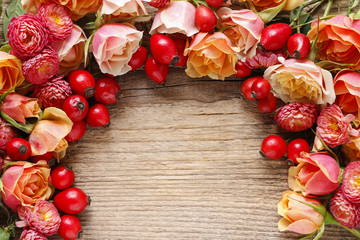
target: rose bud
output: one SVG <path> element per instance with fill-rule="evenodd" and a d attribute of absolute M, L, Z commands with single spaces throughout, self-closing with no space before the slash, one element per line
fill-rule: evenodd
<path fill-rule="evenodd" d="M 305 130 L 312 127 L 314 124 L 318 115 L 318 110 L 316 104 L 304 103 L 299 103 L 295 102 L 286 105 L 278 109 L 276 113 L 275 118 L 277 122 L 280 127 L 287 131 L 293 132 L 297 132 Z"/>

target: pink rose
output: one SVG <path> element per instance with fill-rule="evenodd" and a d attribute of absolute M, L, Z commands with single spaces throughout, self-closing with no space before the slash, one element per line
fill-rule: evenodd
<path fill-rule="evenodd" d="M 80 64 L 84 62 L 85 58 L 84 49 L 87 38 L 83 30 L 79 26 L 74 24 L 72 31 L 69 38 L 65 41 L 55 41 L 54 48 L 57 52 L 59 56 L 59 69 L 58 74 L 67 74 L 71 71 L 79 68 Z"/>
<path fill-rule="evenodd" d="M 340 169 L 336 161 L 331 157 L 325 153 L 308 153 L 302 152 L 297 160 L 300 163 L 296 166 L 290 167 L 289 172 L 288 181 L 290 189 L 296 192 L 301 192 L 305 195 L 324 195 L 332 192 L 338 188 L 339 184 L 339 179 Z"/>
<path fill-rule="evenodd" d="M 30 206 L 34 204 L 39 200 L 46 200 L 50 198 L 53 193 L 53 189 L 51 188 L 49 183 L 50 179 L 50 172 L 51 170 L 46 162 L 47 161 L 40 161 L 35 164 L 23 161 L 12 162 L 8 169 L 4 173 L 2 179 L 3 189 L 2 193 L 2 197 L 4 202 L 12 211 L 17 212 L 18 206 Z"/>
<path fill-rule="evenodd" d="M 115 76 L 124 74 L 131 70 L 131 68 L 128 64 L 131 58 L 133 53 L 139 48 L 139 44 L 143 34 L 139 31 L 135 29 L 131 24 L 125 24 L 114 23 L 110 24 L 106 24 L 97 30 L 94 36 L 92 46 L 93 53 L 102 73 L 107 73 Z"/>
<path fill-rule="evenodd" d="M 24 229 L 24 230 L 21 235 L 20 238 L 20 240 L 47 240 L 47 237 L 44 235 L 40 233 L 33 229 L 29 228 L 30 229 Z"/>
<path fill-rule="evenodd" d="M 231 27 L 224 31 L 224 33 L 234 44 L 234 45 L 238 47 L 240 51 L 238 52 L 241 57 L 241 60 L 255 56 L 257 48 L 257 44 L 261 37 L 262 32 L 264 28 L 264 23 L 259 15 L 250 10 L 246 9 L 237 10 L 233 10 L 227 7 L 221 7 L 217 12 L 218 17 L 219 16 L 220 20 L 218 24 L 220 29 L 221 28 Z"/>
<path fill-rule="evenodd" d="M 192 4 L 188 2 L 184 1 L 173 1 L 157 12 L 152 25 L 150 32 L 151 36 L 157 33 L 168 33 L 166 34 L 180 33 L 185 35 L 189 37 L 199 32 L 199 30 L 195 23 L 195 15 L 196 7 Z"/>
<path fill-rule="evenodd" d="M 148 13 L 142 1 L 140 0 L 103 0 L 103 5 L 101 9 L 101 15 L 104 15 L 105 21 L 107 22 L 113 19 L 134 19 L 132 20 L 138 22 L 147 21 L 151 19 L 151 17 L 150 16 L 146 17 L 142 17 L 140 16 L 148 15 Z"/>
<path fill-rule="evenodd" d="M 34 98 L 29 98 L 25 96 L 14 93 L 9 93 L 5 98 L 2 105 L 1 106 L 1 111 L 5 113 L 15 120 L 21 123 L 26 123 L 26 122 L 25 118 L 29 118 L 34 117 L 38 118 L 39 114 L 41 111 L 39 104 L 38 99 Z"/>
<path fill-rule="evenodd" d="M 335 99 L 335 94 L 332 76 L 330 72 L 319 67 L 312 61 L 305 59 L 289 59 L 279 58 L 280 64 L 268 67 L 264 73 L 264 78 L 269 81 L 276 96 L 285 102 L 302 102 L 320 104 L 334 103 Z"/>

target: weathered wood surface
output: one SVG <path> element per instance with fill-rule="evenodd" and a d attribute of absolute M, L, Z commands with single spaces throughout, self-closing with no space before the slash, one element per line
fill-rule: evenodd
<path fill-rule="evenodd" d="M 64 162 L 72 166 L 76 174 L 76 185 L 92 197 L 92 205 L 79 215 L 84 229 L 83 239 L 90 240 L 106 239 L 117 240 L 182 240 L 289 239 L 296 239 L 299 235 L 288 233 L 279 233 L 277 227 L 278 216 L 276 205 L 283 191 L 287 190 L 287 166 L 284 161 L 263 159 L 258 153 L 262 139 L 268 134 L 277 134 L 279 130 L 273 120 L 265 119 L 258 111 L 255 102 L 246 101 L 241 98 L 239 92 L 241 81 L 214 81 L 189 79 L 181 69 L 171 69 L 165 87 L 159 87 L 145 76 L 143 71 L 127 74 L 119 79 L 124 97 L 110 108 L 112 125 L 107 129 L 90 127 L 81 141 L 70 146 L 67 156 Z M 345 231 L 336 227 L 330 227 L 322 239 L 355 239 Z M 49 239 L 60 239 L 57 235 Z"/>

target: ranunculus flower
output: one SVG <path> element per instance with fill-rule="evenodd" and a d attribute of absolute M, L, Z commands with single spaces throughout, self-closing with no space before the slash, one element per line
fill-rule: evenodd
<path fill-rule="evenodd" d="M 36 163 L 31 163 L 24 161 L 19 161 L 11 163 L 8 169 L 4 173 L 2 179 L 3 189 L 2 193 L 2 197 L 4 202 L 12 211 L 17 212 L 18 206 L 30 206 L 34 204 L 39 200 L 46 200 L 50 198 L 53 193 L 54 189 L 49 185 L 50 177 L 50 172 L 51 170 L 46 162 L 47 161 L 40 161 Z"/>
<path fill-rule="evenodd" d="M 14 92 L 15 87 L 19 86 L 22 84 L 25 79 L 22 73 L 21 68 L 22 67 L 21 62 L 18 58 L 5 52 L 0 51 L 0 95 L 1 95 L 7 92 L 12 88 Z"/>
<path fill-rule="evenodd" d="M 156 8 L 160 8 L 159 9 L 163 7 L 168 3 L 171 1 L 169 0 L 145 0 L 146 3 L 147 1 L 149 5 Z"/>
<path fill-rule="evenodd" d="M 316 37 L 319 30 L 319 32 L 316 46 L 320 48 L 316 53 L 316 57 L 321 60 L 329 60 L 337 63 L 344 64 L 353 69 L 358 70 L 360 69 L 360 19 L 354 19 L 340 15 L 325 21 L 321 21 L 319 25 L 317 20 L 312 23 L 311 29 L 308 33 L 308 37 L 312 42 Z"/>
<path fill-rule="evenodd" d="M 47 237 L 44 235 L 35 230 L 30 228 L 25 228 L 27 229 L 24 229 L 20 237 L 20 240 L 47 240 Z"/>
<path fill-rule="evenodd" d="M 45 153 L 54 151 L 62 141 L 65 136 L 70 132 L 73 124 L 64 111 L 60 109 L 53 107 L 49 107 L 44 110 L 43 116 L 41 120 L 37 122 L 29 137 L 29 142 L 31 146 L 32 152 L 32 156 L 45 154 Z"/>
<path fill-rule="evenodd" d="M 50 2 L 42 4 L 41 4 L 38 9 L 38 14 L 37 16 L 44 22 L 46 26 L 50 31 L 51 34 L 57 39 L 62 40 L 66 40 L 70 35 L 72 31 L 73 25 L 73 23 L 71 19 L 69 14 L 64 6 Z"/>
<path fill-rule="evenodd" d="M 289 168 L 288 182 L 290 189 L 296 192 L 301 192 L 305 195 L 324 195 L 332 192 L 338 188 L 339 184 L 338 178 L 340 173 L 340 169 L 335 159 L 331 157 L 325 153 L 308 153 L 302 152 L 297 160 L 299 164 L 297 166 L 293 166 Z"/>
<path fill-rule="evenodd" d="M 235 66 L 237 61 L 237 57 L 234 52 L 238 52 L 238 48 L 232 46 L 230 39 L 227 36 L 220 32 L 216 32 L 212 34 L 201 32 L 196 35 L 192 41 L 189 47 L 184 50 L 184 55 L 188 55 L 187 68 L 185 71 L 187 75 L 191 77 L 196 78 L 207 76 L 214 79 L 220 79 L 224 80 L 226 76 L 227 77 L 232 75 L 236 73 Z"/>
<path fill-rule="evenodd" d="M 343 155 L 344 158 L 347 163 L 350 162 L 360 161 L 360 136 L 356 137 L 352 137 L 351 139 L 351 143 L 345 144 L 342 145 L 341 148 Z"/>
<path fill-rule="evenodd" d="M 321 112 L 317 120 L 317 124 L 316 133 L 327 145 L 331 147 L 335 147 L 342 144 L 351 142 L 351 136 L 358 136 L 359 134 L 358 130 L 353 129 L 350 123 L 355 117 L 351 114 L 344 116 L 340 108 L 336 104 L 332 104 Z"/>
<path fill-rule="evenodd" d="M 269 81 L 276 96 L 280 98 L 285 102 L 303 102 L 321 104 L 333 103 L 335 100 L 335 95 L 332 76 L 330 72 L 319 67 L 312 61 L 305 59 L 290 59 L 284 60 L 283 58 L 279 58 L 281 64 L 269 67 L 264 73 L 264 78 Z"/>
<path fill-rule="evenodd" d="M 105 21 L 107 22 L 113 19 L 122 19 L 126 20 L 127 19 L 131 19 L 134 21 L 138 22 L 147 21 L 151 19 L 151 16 L 143 17 L 140 16 L 148 15 L 147 9 L 145 7 L 142 1 L 140 0 L 103 0 L 103 5 L 100 12 L 101 15 L 104 15 Z"/>
<path fill-rule="evenodd" d="M 255 56 L 248 58 L 245 59 L 245 65 L 252 69 L 263 68 L 267 68 L 274 65 L 279 64 L 280 64 L 279 60 L 279 57 L 286 58 L 288 57 L 286 52 L 282 50 L 276 51 L 262 51 L 258 49 L 257 50 Z"/>
<path fill-rule="evenodd" d="M 341 186 L 343 195 L 351 202 L 358 205 L 360 204 L 360 181 L 359 183 L 360 175 L 360 162 L 351 162 L 346 166 L 344 174 L 343 181 Z"/>
<path fill-rule="evenodd" d="M 278 210 L 278 214 L 283 217 L 278 223 L 278 227 L 280 231 L 290 231 L 295 232 L 301 234 L 310 234 L 314 232 L 320 228 L 323 224 L 324 218 L 321 214 L 311 207 L 305 204 L 317 206 L 322 206 L 321 202 L 317 200 L 305 197 L 299 194 L 295 193 L 291 191 L 285 191 L 282 196 L 277 206 Z"/>
<path fill-rule="evenodd" d="M 163 8 L 158 10 L 155 16 L 151 29 L 149 33 L 153 35 L 157 33 L 168 33 L 166 34 L 180 33 L 185 35 L 189 37 L 199 32 L 199 30 L 195 23 L 195 15 L 196 7 L 189 2 L 185 1 L 173 1 Z"/>
<path fill-rule="evenodd" d="M 36 56 L 25 61 L 22 66 L 22 70 L 26 79 L 30 82 L 34 84 L 42 84 L 46 82 L 58 72 L 59 66 L 59 57 L 56 51 L 51 47 L 46 47 L 38 54 Z"/>
<path fill-rule="evenodd" d="M 81 63 L 83 63 L 85 59 L 84 49 L 87 38 L 83 30 L 79 26 L 74 24 L 70 37 L 65 41 L 55 41 L 54 48 L 57 52 L 59 56 L 59 69 L 58 74 L 68 74 L 70 71 L 78 69 Z"/>
<path fill-rule="evenodd" d="M 251 0 L 254 4 L 257 9 L 260 10 L 264 10 L 269 8 L 273 8 L 283 4 L 284 1 L 286 1 L 285 6 L 284 4 L 283 10 L 292 10 L 296 8 L 298 6 L 306 0 Z"/>
<path fill-rule="evenodd" d="M 25 96 L 14 93 L 9 93 L 5 98 L 2 105 L 1 106 L 1 111 L 3 112 L 15 120 L 21 123 L 26 123 L 25 117 L 26 118 L 30 118 L 34 117 L 38 118 L 39 114 L 41 111 L 40 105 L 39 104 L 38 99 L 34 98 L 30 98 Z"/>
<path fill-rule="evenodd" d="M 342 192 L 342 188 L 338 188 L 331 200 L 330 201 L 330 211 L 335 219 L 342 225 L 349 228 L 355 229 L 359 227 L 360 225 L 360 207 L 352 203 L 345 198 Z"/>
<path fill-rule="evenodd" d="M 264 23 L 259 15 L 250 10 L 246 9 L 237 10 L 233 10 L 227 7 L 222 7 L 216 12 L 220 20 L 218 23 L 218 28 L 222 28 L 231 27 L 224 31 L 224 34 L 231 40 L 233 44 L 239 48 L 239 54 L 241 60 L 255 56 L 257 49 L 257 45 L 260 40 L 262 32 L 264 28 Z"/>
<path fill-rule="evenodd" d="M 60 227 L 61 219 L 57 209 L 54 204 L 44 200 L 40 200 L 36 202 L 35 207 L 25 207 L 25 211 L 24 215 L 27 225 L 35 229 L 39 232 L 47 236 L 50 236 L 56 233 Z"/>
<path fill-rule="evenodd" d="M 24 59 L 29 58 L 34 56 L 42 51 L 44 47 L 48 45 L 48 43 L 52 41 L 51 36 L 49 32 L 46 28 L 43 22 L 35 16 L 30 14 L 24 14 L 16 18 L 11 19 L 11 23 L 9 24 L 8 29 L 7 36 L 9 45 L 12 47 L 12 53 L 20 59 Z"/>
<path fill-rule="evenodd" d="M 143 33 L 139 31 L 129 24 L 125 24 L 113 23 L 111 24 L 106 24 L 97 30 L 94 36 L 92 46 L 94 56 L 99 66 L 102 73 L 107 73 L 115 76 L 124 74 L 131 70 L 131 68 L 128 64 L 131 58 L 133 53 L 139 48 L 139 43 L 142 38 Z"/>

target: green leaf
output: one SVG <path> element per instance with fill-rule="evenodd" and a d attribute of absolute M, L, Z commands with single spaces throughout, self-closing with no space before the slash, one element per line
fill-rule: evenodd
<path fill-rule="evenodd" d="M 341 69 L 345 69 L 351 67 L 352 65 L 356 66 L 353 64 L 343 64 L 335 62 L 328 60 L 324 61 L 322 61 L 315 63 L 320 67 L 326 69 L 336 69 L 334 68 Z"/>
<path fill-rule="evenodd" d="M 319 229 L 318 230 L 317 234 L 313 240 L 317 240 L 320 239 L 320 238 L 323 234 L 325 230 L 325 224 L 323 221 L 323 223 Z"/>
<path fill-rule="evenodd" d="M 85 68 L 88 64 L 89 52 L 89 48 L 93 40 L 94 36 L 94 34 L 92 34 L 87 40 L 85 44 L 85 48 L 84 53 L 85 57 L 84 66 Z"/>
<path fill-rule="evenodd" d="M 1 116 L 9 123 L 14 127 L 17 128 L 22 131 L 29 134 L 33 129 L 35 125 L 36 124 L 27 124 L 19 123 L 17 122 L 5 113 L 1 111 L 0 112 Z"/>
<path fill-rule="evenodd" d="M 6 229 L 0 228 L 0 240 L 6 240 L 10 239 L 10 233 L 6 231 L 4 230 Z"/>
<path fill-rule="evenodd" d="M 312 208 L 322 215 L 323 216 L 325 217 L 327 213 L 326 208 L 322 205 L 317 206 L 312 204 L 307 203 L 300 200 L 299 200 L 289 197 L 291 199 L 295 201 L 299 202 Z"/>
<path fill-rule="evenodd" d="M 282 10 L 286 3 L 286 1 L 283 2 L 283 3 L 275 7 L 266 9 L 266 10 L 259 12 L 258 13 L 258 14 L 265 23 L 267 23 L 269 22 Z"/>
<path fill-rule="evenodd" d="M 8 6 L 5 11 L 5 14 L 3 18 L 3 27 L 4 37 L 7 42 L 7 37 L 6 37 L 8 26 L 11 21 L 11 20 L 13 17 L 17 17 L 24 14 L 25 12 L 25 11 L 21 3 L 21 0 L 12 0 Z"/>
<path fill-rule="evenodd" d="M 6 44 L 7 45 L 3 45 L 0 49 L 0 51 L 7 52 L 5 53 L 10 53 L 11 49 L 12 49 L 10 45 Z"/>

